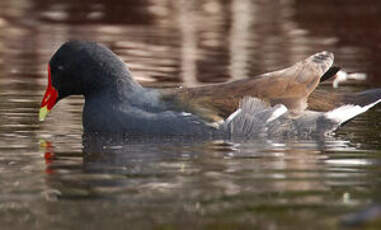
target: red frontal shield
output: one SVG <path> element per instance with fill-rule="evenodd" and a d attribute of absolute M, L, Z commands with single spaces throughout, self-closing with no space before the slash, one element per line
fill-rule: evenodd
<path fill-rule="evenodd" d="M 58 97 L 58 93 L 57 91 L 52 85 L 51 73 L 50 66 L 48 66 L 48 85 L 44 96 L 42 100 L 39 115 L 39 120 L 42 121 L 43 121 L 48 113 L 53 107 L 56 103 Z"/>

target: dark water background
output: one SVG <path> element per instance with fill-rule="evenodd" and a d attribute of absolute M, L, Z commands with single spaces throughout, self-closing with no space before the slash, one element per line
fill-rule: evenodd
<path fill-rule="evenodd" d="M 0 229 L 335 229 L 348 228 L 342 221 L 349 215 L 381 203 L 381 106 L 377 107 L 349 123 L 332 138 L 324 140 L 296 141 L 257 140 L 246 143 L 198 142 L 187 140 L 141 140 L 127 145 L 87 146 L 89 154 L 83 154 L 81 116 L 83 99 L 77 96 L 60 102 L 44 123 L 39 123 L 37 117 L 39 106 L 47 81 L 46 68 L 49 58 L 60 45 L 69 39 L 84 39 L 97 41 L 107 45 L 127 63 L 137 79 L 145 85 L 159 87 L 193 86 L 243 78 L 284 67 L 320 50 L 329 50 L 335 53 L 336 63 L 350 72 L 361 72 L 367 75 L 367 81 L 350 81 L 336 89 L 329 85 L 322 86 L 329 90 L 352 92 L 381 86 L 381 1 L 361 0 L 286 0 L 282 1 L 248 0 L 74 0 L 0 0 Z M 381 229 L 379 213 L 358 228 Z"/>

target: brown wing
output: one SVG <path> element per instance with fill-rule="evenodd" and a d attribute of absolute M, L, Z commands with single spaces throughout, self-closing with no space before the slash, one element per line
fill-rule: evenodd
<path fill-rule="evenodd" d="M 254 90 L 256 95 L 251 95 L 268 100 L 272 104 L 283 104 L 287 106 L 288 110 L 296 114 L 301 112 L 307 108 L 307 98 L 318 85 L 322 76 L 329 70 L 333 63 L 334 58 L 333 54 L 325 51 L 324 51 L 311 56 L 305 60 L 301 61 L 290 67 L 285 69 L 265 74 L 254 79 L 257 86 Z"/>
<path fill-rule="evenodd" d="M 250 96 L 260 98 L 265 101 L 272 104 L 284 104 L 291 112 L 298 114 L 307 108 L 307 99 L 313 90 L 318 86 L 321 76 L 332 66 L 334 58 L 333 54 L 325 51 L 323 51 L 305 59 L 288 68 L 268 73 L 251 78 L 226 83 L 194 88 L 187 88 L 167 90 L 163 93 L 163 98 L 167 100 L 173 100 L 175 107 L 181 110 L 195 113 L 208 120 L 214 121 L 218 121 L 225 118 L 237 109 L 240 101 L 244 96 Z"/>

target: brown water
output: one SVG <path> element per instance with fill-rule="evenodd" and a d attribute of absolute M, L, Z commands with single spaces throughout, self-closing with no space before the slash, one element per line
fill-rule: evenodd
<path fill-rule="evenodd" d="M 244 0 L 144 0 L 138 1 L 8 0 L 0 0 L 0 229 L 330 229 L 347 228 L 341 223 L 347 215 L 381 203 L 381 110 L 380 106 L 352 121 L 339 131 L 335 137 L 326 140 L 288 141 L 257 140 L 246 143 L 199 142 L 179 140 L 144 140 L 124 145 L 82 146 L 82 98 L 74 97 L 60 102 L 44 123 L 38 123 L 37 114 L 46 83 L 46 65 L 50 56 L 67 39 L 87 39 L 104 43 L 125 60 L 137 79 L 145 85 L 158 87 L 181 86 L 192 86 L 243 78 L 287 66 L 317 51 L 328 50 L 335 52 L 337 63 L 349 71 L 365 73 L 368 80 L 357 82 L 351 81 L 334 90 L 330 85 L 323 86 L 328 90 L 357 91 L 368 88 L 381 87 L 381 20 L 381 2 L 366 0 L 310 0 L 258 1 Z M 379 218 L 359 227 L 381 228 Z"/>

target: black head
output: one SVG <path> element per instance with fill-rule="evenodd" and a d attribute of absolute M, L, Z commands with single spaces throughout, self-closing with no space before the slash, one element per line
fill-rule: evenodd
<path fill-rule="evenodd" d="M 142 88 L 131 76 L 124 62 L 110 50 L 106 47 L 95 42 L 81 41 L 69 41 L 64 44 L 58 49 L 49 62 L 49 83 L 45 95 L 41 104 L 41 108 L 45 107 L 43 114 L 46 114 L 59 100 L 71 95 L 84 95 L 85 98 L 93 95 L 104 94 L 116 95 L 121 91 L 129 91 Z"/>
<path fill-rule="evenodd" d="M 51 73 L 53 87 L 58 91 L 59 99 L 63 98 L 70 95 L 80 94 L 84 95 L 115 87 L 117 83 L 118 79 L 122 79 L 134 82 L 127 69 L 125 63 L 122 62 L 119 57 L 106 47 L 95 42 L 81 41 L 69 41 L 64 44 L 58 49 L 49 62 Z"/>

